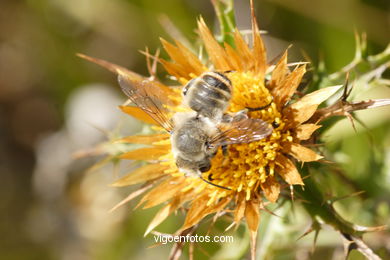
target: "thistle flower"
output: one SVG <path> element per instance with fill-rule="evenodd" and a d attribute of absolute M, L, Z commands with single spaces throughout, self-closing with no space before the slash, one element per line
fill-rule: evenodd
<path fill-rule="evenodd" d="M 274 127 L 272 134 L 261 140 L 250 143 L 229 145 L 227 156 L 219 150 L 212 160 L 212 168 L 202 176 L 207 180 L 212 174 L 213 183 L 226 189 L 211 185 L 196 177 L 186 177 L 177 168 L 172 151 L 169 134 L 160 132 L 161 128 L 142 109 L 132 106 L 121 106 L 124 112 L 147 123 L 153 124 L 157 133 L 149 135 L 139 135 L 122 138 L 120 142 L 147 145 L 145 147 L 129 151 L 120 155 L 120 159 L 141 160 L 150 162 L 115 182 L 113 186 L 124 186 L 145 183 L 139 190 L 131 194 L 119 206 L 149 190 L 139 203 L 148 208 L 161 204 L 165 204 L 158 212 L 147 228 L 145 235 L 152 231 L 171 214 L 181 208 L 187 208 L 186 217 L 179 233 L 194 227 L 207 216 L 214 213 L 216 217 L 227 211 L 233 215 L 233 225 L 238 225 L 244 217 L 251 233 L 252 255 L 253 259 L 257 231 L 260 219 L 260 209 L 266 199 L 273 204 L 278 200 L 282 187 L 297 185 L 304 185 L 302 178 L 296 165 L 320 160 L 322 156 L 307 146 L 314 143 L 313 133 L 320 127 L 318 118 L 324 113 L 323 109 L 316 113 L 318 106 L 339 90 L 341 86 L 327 87 L 296 98 L 295 94 L 306 71 L 306 66 L 303 62 L 293 66 L 287 62 L 287 49 L 274 66 L 267 64 L 266 52 L 255 17 L 253 5 L 251 1 L 252 43 L 247 43 L 237 28 L 231 36 L 231 44 L 220 44 L 213 35 L 202 18 L 198 20 L 199 35 L 208 55 L 208 60 L 203 62 L 178 40 L 174 44 L 162 39 L 162 44 L 171 59 L 166 60 L 153 56 L 154 60 L 161 63 L 169 75 L 174 77 L 181 86 L 207 71 L 231 71 L 228 75 L 233 87 L 231 100 L 227 112 L 234 113 L 246 108 L 265 108 L 260 110 L 249 110 L 248 117 L 264 120 Z M 158 81 L 154 75 L 150 78 L 143 77 L 116 65 L 100 60 L 81 55 L 84 58 L 99 64 L 118 74 L 131 78 L 135 82 L 150 81 L 166 94 L 162 97 L 177 105 L 171 109 L 177 111 L 186 110 L 181 104 L 180 88 L 173 88 Z M 152 56 L 147 53 L 148 59 Z"/>

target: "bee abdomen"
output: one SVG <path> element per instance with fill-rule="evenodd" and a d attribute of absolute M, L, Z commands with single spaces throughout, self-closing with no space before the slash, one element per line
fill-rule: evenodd
<path fill-rule="evenodd" d="M 183 89 L 183 94 L 185 98 L 185 103 L 193 110 L 197 112 L 201 115 L 210 118 L 214 120 L 219 120 L 222 115 L 226 109 L 230 100 L 232 95 L 231 91 L 231 83 L 229 79 L 222 73 L 216 72 L 206 72 L 199 77 L 191 80 Z"/>
<path fill-rule="evenodd" d="M 211 72 L 204 75 L 203 75 L 202 79 L 209 85 L 227 92 L 230 94 L 231 94 L 231 82 L 223 73 L 215 72 Z"/>
<path fill-rule="evenodd" d="M 197 83 L 196 90 L 191 92 L 188 102 L 189 107 L 195 111 L 199 112 L 205 116 L 213 118 L 215 115 L 216 111 L 224 111 L 230 99 L 230 94 L 215 88 L 214 86 L 211 86 L 202 81 Z"/>

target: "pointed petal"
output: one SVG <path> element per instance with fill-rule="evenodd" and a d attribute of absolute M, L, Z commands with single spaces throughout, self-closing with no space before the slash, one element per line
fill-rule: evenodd
<path fill-rule="evenodd" d="M 253 6 L 251 6 L 252 26 L 253 48 L 253 56 L 255 64 L 254 72 L 257 74 L 262 78 L 264 78 L 266 69 L 267 68 L 266 55 L 264 44 L 260 35 L 260 33 L 255 14 Z"/>
<path fill-rule="evenodd" d="M 245 212 L 245 216 L 248 228 L 249 228 L 251 240 L 251 259 L 253 260 L 255 259 L 256 247 L 256 240 L 258 228 L 259 223 L 260 219 L 259 205 L 256 201 L 250 200 L 252 201 L 248 201 L 246 207 Z"/>
<path fill-rule="evenodd" d="M 129 152 L 127 152 L 119 156 L 121 157 L 118 157 L 122 159 L 139 160 L 158 160 L 158 158 L 170 152 L 169 151 L 166 146 L 155 146 L 153 147 L 149 147 L 137 149 Z"/>
<path fill-rule="evenodd" d="M 322 158 L 324 158 L 320 155 L 319 155 L 312 150 L 299 144 L 293 143 L 286 145 L 284 150 L 290 154 L 298 160 L 304 162 L 308 162 L 320 160 Z"/>
<path fill-rule="evenodd" d="M 168 166 L 164 166 L 159 164 L 148 164 L 137 169 L 126 175 L 113 183 L 112 186 L 119 187 L 131 185 L 153 179 L 161 176 L 164 175 L 164 170 L 166 170 Z"/>
<path fill-rule="evenodd" d="M 296 137 L 300 140 L 305 140 L 309 139 L 312 135 L 314 131 L 321 127 L 321 125 L 311 124 L 302 124 L 297 127 L 295 131 L 296 135 Z"/>
<path fill-rule="evenodd" d="M 258 227 L 260 219 L 259 207 L 259 203 L 253 200 L 249 200 L 251 201 L 247 201 L 245 211 L 245 216 L 247 223 L 248 226 L 251 231 L 253 231 L 257 232 Z"/>
<path fill-rule="evenodd" d="M 278 181 L 277 182 L 273 176 L 268 176 L 265 182 L 261 184 L 261 187 L 263 191 L 266 198 L 271 202 L 276 202 L 279 196 L 280 192 L 280 185 Z"/>
<path fill-rule="evenodd" d="M 279 154 L 276 159 L 276 170 L 279 175 L 289 184 L 292 185 L 296 185 L 296 184 L 300 185 L 304 185 L 304 184 L 300 175 L 296 167 L 293 162 L 286 157 L 280 154 Z"/>
<path fill-rule="evenodd" d="M 154 134 L 150 135 L 137 135 L 125 137 L 114 142 L 119 143 L 124 143 L 143 144 L 152 144 L 159 141 L 165 140 L 170 138 L 169 134 Z"/>
<path fill-rule="evenodd" d="M 159 125 L 155 120 L 151 118 L 148 114 L 138 107 L 132 106 L 119 106 L 120 109 L 125 113 L 132 116 L 133 117 L 146 123 L 155 125 Z"/>
<path fill-rule="evenodd" d="M 156 227 L 160 224 L 172 213 L 178 209 L 181 204 L 181 200 L 178 198 L 174 198 L 172 201 L 159 210 L 153 219 L 148 226 L 146 231 L 144 235 L 145 236 L 149 233 Z"/>
<path fill-rule="evenodd" d="M 143 208 L 145 209 L 148 208 L 155 206 L 164 202 L 172 198 L 178 194 L 184 187 L 188 185 L 189 184 L 185 181 L 185 177 L 180 177 L 176 178 L 170 178 L 160 184 L 143 197 L 142 199 L 137 206 L 147 201 L 147 202 Z"/>
<path fill-rule="evenodd" d="M 112 208 L 108 211 L 111 212 L 112 212 L 118 208 L 129 202 L 143 193 L 147 190 L 151 188 L 154 185 L 153 182 L 149 182 L 151 183 L 144 183 L 146 184 L 137 190 L 131 193 L 124 199 L 117 204 Z"/>
<path fill-rule="evenodd" d="M 96 64 L 100 65 L 100 66 L 105 68 L 110 71 L 117 74 L 122 73 L 135 74 L 132 76 L 137 77 L 141 77 L 141 76 L 131 71 L 130 71 L 123 67 L 109 62 L 104 60 L 91 57 L 84 54 L 82 54 L 78 53 L 77 56 L 81 58 Z"/>
<path fill-rule="evenodd" d="M 185 71 L 182 65 L 172 62 L 166 61 L 168 60 L 161 59 L 160 61 L 164 68 L 168 73 L 169 74 L 173 76 L 178 80 L 179 80 L 182 78 L 186 78 L 189 77 L 182 72 Z"/>
<path fill-rule="evenodd" d="M 273 89 L 277 86 L 281 84 L 286 78 L 288 73 L 289 73 L 289 70 L 287 66 L 287 54 L 288 54 L 287 50 L 286 50 L 283 55 L 278 62 L 275 67 L 275 68 L 272 73 L 270 84 L 269 84 L 271 89 Z"/>
<path fill-rule="evenodd" d="M 316 110 L 319 104 L 327 99 L 339 90 L 343 86 L 339 86 L 329 87 L 318 90 L 303 97 L 296 102 L 285 108 L 284 114 L 289 118 L 294 121 L 294 125 L 298 125 L 308 120 L 313 114 Z"/>
<path fill-rule="evenodd" d="M 195 75 L 199 75 L 208 70 L 206 66 L 200 61 L 198 57 L 187 48 L 180 42 L 179 41 L 175 41 L 176 44 L 181 51 L 183 55 L 187 60 L 189 64 L 191 67 L 191 72 L 195 74 Z"/>
<path fill-rule="evenodd" d="M 213 213 L 220 211 L 225 208 L 226 205 L 230 202 L 231 198 L 224 198 L 220 200 L 217 204 L 214 204 L 207 206 L 207 203 L 209 199 L 209 195 L 207 195 L 199 197 L 192 202 L 191 207 L 188 212 L 184 223 L 180 230 L 184 230 L 191 227 L 196 224 L 206 216 Z"/>
<path fill-rule="evenodd" d="M 239 55 L 234 48 L 229 45 L 229 44 L 226 43 L 224 44 L 225 50 L 227 54 L 230 58 L 230 60 L 232 67 L 231 69 L 235 71 L 242 71 L 242 68 L 241 59 Z"/>
<path fill-rule="evenodd" d="M 141 82 L 147 80 L 157 89 L 153 90 L 156 92 L 162 92 L 159 96 L 164 104 L 168 104 L 171 102 L 170 97 L 176 95 L 176 93 L 171 89 L 167 86 L 158 81 L 154 80 L 151 80 L 125 68 L 120 66 L 101 59 L 93 58 L 83 54 L 76 54 L 80 57 L 101 66 L 106 69 L 131 80 L 131 82 Z"/>
<path fill-rule="evenodd" d="M 239 194 L 239 196 L 236 208 L 234 212 L 234 221 L 235 223 L 239 223 L 244 216 L 246 204 L 246 201 L 245 196 L 240 196 Z M 241 192 L 240 194 L 242 194 Z"/>
<path fill-rule="evenodd" d="M 181 70 L 176 70 L 180 77 L 182 77 L 188 80 L 191 78 L 190 74 L 192 73 L 196 75 L 200 75 L 205 69 L 203 65 L 198 58 L 185 47 L 185 46 L 178 42 L 176 42 L 177 47 L 163 39 L 161 39 L 164 48 L 167 52 L 173 61 L 177 64 L 177 68 L 181 68 Z"/>
<path fill-rule="evenodd" d="M 298 87 L 305 72 L 306 72 L 305 65 L 304 65 L 297 68 L 286 77 L 284 81 L 283 81 L 278 85 L 275 86 L 272 91 L 272 95 L 275 97 L 274 100 L 276 104 L 277 104 L 279 108 L 283 107 L 295 92 Z"/>
<path fill-rule="evenodd" d="M 209 56 L 214 65 L 216 70 L 221 71 L 226 71 L 231 70 L 232 66 L 230 62 L 230 60 L 222 46 L 220 46 L 209 29 L 208 28 L 203 19 L 204 18 L 200 18 L 198 22 L 198 28 L 200 36 L 201 37 L 206 49 Z"/>
<path fill-rule="evenodd" d="M 254 62 L 253 55 L 251 51 L 241 34 L 237 29 L 234 34 L 234 39 L 237 52 L 240 57 L 241 63 L 243 67 L 242 70 L 245 71 L 253 70 L 254 66 Z"/>

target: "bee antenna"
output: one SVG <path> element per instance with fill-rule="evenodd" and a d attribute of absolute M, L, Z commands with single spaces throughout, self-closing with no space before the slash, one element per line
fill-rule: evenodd
<path fill-rule="evenodd" d="M 232 190 L 231 189 L 226 187 L 215 184 L 205 179 L 201 176 L 199 176 L 200 179 L 207 183 L 216 187 L 228 190 Z"/>

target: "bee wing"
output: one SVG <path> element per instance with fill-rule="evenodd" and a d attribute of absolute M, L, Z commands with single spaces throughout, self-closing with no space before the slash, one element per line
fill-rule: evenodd
<path fill-rule="evenodd" d="M 173 105 L 168 96 L 175 94 L 171 90 L 157 81 L 150 80 L 125 68 L 101 59 L 93 58 L 83 54 L 77 54 L 77 56 L 97 64 L 117 74 L 119 84 L 122 90 L 132 102 L 144 111 L 167 131 L 171 132 L 173 128 L 173 123 L 170 117 L 170 111 L 163 105 Z"/>
<path fill-rule="evenodd" d="M 160 98 L 167 96 L 154 83 L 154 82 L 147 79 L 139 80 L 134 80 L 131 76 L 124 73 L 118 73 L 118 81 L 120 86 L 122 90 L 128 97 L 132 102 L 144 111 L 165 129 L 166 131 L 171 132 L 173 128 L 173 123 L 170 117 L 170 112 L 164 105 Z"/>
<path fill-rule="evenodd" d="M 272 133 L 272 128 L 269 124 L 264 121 L 260 119 L 246 118 L 238 121 L 234 121 L 228 124 L 220 124 L 219 126 L 220 132 L 215 136 L 214 136 L 210 142 L 210 146 L 215 147 L 234 144 L 243 143 L 248 143 L 260 140 L 268 136 Z"/>

